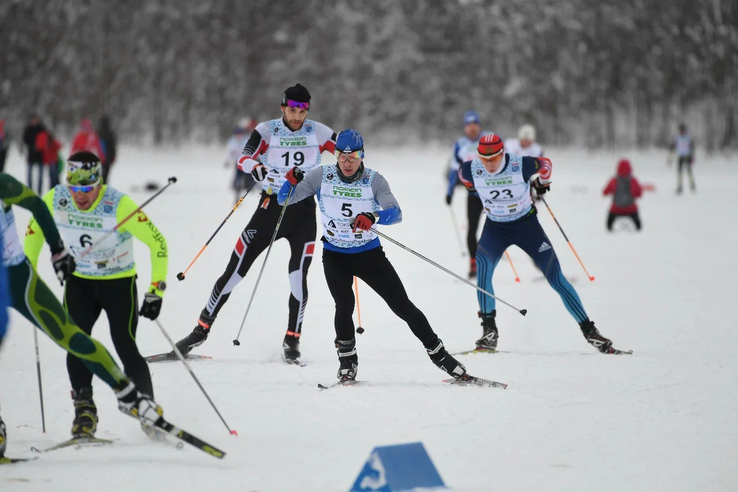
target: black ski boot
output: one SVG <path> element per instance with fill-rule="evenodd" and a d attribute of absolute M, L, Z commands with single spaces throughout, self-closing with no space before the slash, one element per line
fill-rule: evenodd
<path fill-rule="evenodd" d="M 192 351 L 192 349 L 203 344 L 208 338 L 210 328 L 215 319 L 215 316 L 209 316 L 204 309 L 200 315 L 197 325 L 189 335 L 176 343 L 177 347 L 182 354 L 185 355 Z M 174 355 L 173 350 L 171 355 Z"/>
<path fill-rule="evenodd" d="M 496 314 L 496 310 L 494 310 L 490 313 L 483 313 L 479 312 L 478 315 L 482 320 L 481 326 L 483 327 L 483 334 L 481 338 L 476 341 L 476 350 L 496 350 L 499 336 L 495 320 Z"/>
<path fill-rule="evenodd" d="M 340 366 L 337 374 L 337 378 L 342 381 L 355 381 L 358 370 L 358 355 L 355 347 L 356 343 L 355 337 L 349 340 L 341 340 L 335 339 L 335 345 L 338 350 L 337 350 Z"/>
<path fill-rule="evenodd" d="M 4 453 L 6 449 L 7 437 L 7 432 L 6 427 L 0 416 L 0 458 L 4 458 Z"/>
<path fill-rule="evenodd" d="M 440 338 L 436 337 L 436 341 L 425 347 L 428 354 L 433 363 L 438 367 L 456 379 L 463 379 L 466 374 L 466 368 L 451 355 L 447 352 Z"/>
<path fill-rule="evenodd" d="M 283 342 L 284 358 L 287 360 L 296 360 L 300 358 L 301 354 L 299 350 L 300 341 L 299 334 L 289 334 L 293 332 L 288 332 L 285 336 Z"/>
<path fill-rule="evenodd" d="M 612 353 L 613 349 L 611 340 L 604 337 L 599 332 L 592 321 L 587 320 L 579 324 L 585 338 L 592 346 L 602 353 L 607 354 Z"/>
<path fill-rule="evenodd" d="M 78 391 L 72 390 L 72 397 L 74 402 L 75 414 L 71 433 L 74 438 L 93 437 L 96 431 L 98 421 L 97 410 L 92 397 L 92 387 L 83 388 Z"/>

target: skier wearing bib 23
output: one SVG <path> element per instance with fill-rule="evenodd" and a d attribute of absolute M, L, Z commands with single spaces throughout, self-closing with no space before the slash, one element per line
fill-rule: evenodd
<path fill-rule="evenodd" d="M 341 131 L 336 141 L 337 165 L 315 168 L 306 175 L 297 166 L 287 173 L 286 180 L 279 192 L 279 201 L 297 207 L 303 201 L 315 195 L 318 199 L 324 231 L 323 264 L 327 284 L 336 304 L 335 323 L 337 353 L 340 365 L 337 377 L 343 382 L 355 380 L 358 369 L 358 360 L 352 315 L 355 303 L 352 285 L 354 276 L 360 278 L 384 299 L 393 312 L 407 323 L 415 336 L 421 341 L 434 364 L 458 380 L 466 377 L 465 367 L 447 352 L 442 342 L 432 329 L 424 314 L 411 302 L 397 273 L 386 257 L 377 235 L 370 230 L 373 224 L 391 225 L 401 221 L 401 210 L 385 178 L 374 170 L 364 166 L 364 143 L 362 137 L 356 130 Z"/>
<path fill-rule="evenodd" d="M 610 340 L 602 336 L 587 315 L 577 293 L 561 272 L 560 265 L 551 243 L 538 221 L 536 209 L 531 199 L 530 190 L 531 184 L 540 195 L 550 189 L 552 166 L 551 161 L 546 157 L 534 158 L 505 153 L 501 137 L 495 134 L 487 134 L 480 139 L 476 158 L 463 164 L 459 171 L 460 180 L 469 190 L 477 190 L 487 216 L 477 251 L 477 283 L 479 287 L 493 293 L 492 277 L 495 269 L 504 251 L 512 245 L 517 245 L 529 255 L 544 274 L 550 285 L 560 296 L 566 308 L 579 324 L 585 339 L 602 353 L 615 353 Z M 479 292 L 478 299 L 484 335 L 476 342 L 478 349 L 496 349 L 498 341 L 498 331 L 495 320 L 496 315 L 495 300 Z"/>
<path fill-rule="evenodd" d="M 217 281 L 193 331 L 176 344 L 184 355 L 206 340 L 213 322 L 235 287 L 245 276 L 255 260 L 269 245 L 281 212 L 276 195 L 286 179 L 286 174 L 294 165 L 308 171 L 320 165 L 322 151 L 334 152 L 336 134 L 324 124 L 307 119 L 311 96 L 304 86 L 297 84 L 286 90 L 281 105 L 282 117 L 259 124 L 252 133 L 238 162 L 238 167 L 262 183 L 262 192 L 257 209 L 238 240 L 225 271 Z M 284 357 L 289 361 L 300 357 L 299 341 L 307 298 L 307 275 L 314 251 L 317 230 L 314 200 L 306 200 L 285 211 L 276 239 L 287 238 L 291 249 L 289 272 L 290 289 L 288 327 L 283 342 Z"/>

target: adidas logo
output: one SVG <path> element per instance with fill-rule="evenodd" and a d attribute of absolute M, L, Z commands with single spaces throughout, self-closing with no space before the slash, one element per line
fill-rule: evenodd
<path fill-rule="evenodd" d="M 539 248 L 538 251 L 540 253 L 550 249 L 552 249 L 551 245 L 544 241 Z"/>

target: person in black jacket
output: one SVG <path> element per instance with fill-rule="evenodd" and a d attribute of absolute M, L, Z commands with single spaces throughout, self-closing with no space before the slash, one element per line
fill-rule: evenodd
<path fill-rule="evenodd" d="M 111 127 L 109 119 L 107 116 L 102 116 L 99 121 L 97 130 L 101 145 L 105 154 L 103 162 L 102 171 L 103 182 L 109 185 L 109 174 L 112 166 L 116 160 L 117 146 L 117 139 Z"/>
<path fill-rule="evenodd" d="M 29 188 L 34 189 L 33 184 L 33 177 L 34 169 L 37 169 L 38 179 L 38 185 L 35 189 L 40 195 L 43 176 L 43 153 L 36 148 L 36 137 L 45 129 L 37 115 L 31 115 L 28 124 L 25 128 L 23 134 L 23 143 L 27 150 L 27 162 L 28 166 L 27 177 L 27 183 Z"/>

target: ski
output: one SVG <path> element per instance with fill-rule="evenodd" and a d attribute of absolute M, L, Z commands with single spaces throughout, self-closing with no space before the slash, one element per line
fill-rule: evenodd
<path fill-rule="evenodd" d="M 38 453 L 43 453 L 61 449 L 74 446 L 75 449 L 80 449 L 84 447 L 88 447 L 101 446 L 114 443 L 113 440 L 104 439 L 93 437 L 80 437 L 78 438 L 74 438 L 64 441 L 46 449 L 41 450 L 35 447 L 31 447 L 31 450 Z"/>
<path fill-rule="evenodd" d="M 612 348 L 605 354 L 610 355 L 632 355 L 634 351 L 630 350 L 626 351 L 615 349 L 616 348 Z"/>
<path fill-rule="evenodd" d="M 160 417 L 154 425 L 155 427 L 172 436 L 216 458 L 221 459 L 225 457 L 226 453 L 185 431 L 177 427 Z"/>
<path fill-rule="evenodd" d="M 285 362 L 289 365 L 293 365 L 301 367 L 305 367 L 307 364 L 300 361 L 299 359 L 295 358 L 284 358 Z"/>
<path fill-rule="evenodd" d="M 3 465 L 24 462 L 33 461 L 38 459 L 38 457 L 26 458 L 16 458 L 4 457 L 0 457 L 0 465 Z"/>
<path fill-rule="evenodd" d="M 499 351 L 495 349 L 476 348 L 476 349 L 471 350 L 452 353 L 451 355 L 466 355 L 475 354 L 488 353 L 492 354 L 500 352 Z"/>
<path fill-rule="evenodd" d="M 342 380 L 328 385 L 318 384 L 318 389 L 325 390 L 341 386 L 353 386 L 357 385 L 362 381 L 352 380 Z"/>
<path fill-rule="evenodd" d="M 165 353 L 157 354 L 145 357 L 145 360 L 150 363 L 157 362 L 175 361 L 179 360 L 176 355 L 172 352 Z M 213 358 L 211 356 L 207 356 L 192 354 L 188 354 L 184 356 L 185 360 L 210 360 Z"/>
<path fill-rule="evenodd" d="M 461 379 L 447 379 L 443 380 L 443 382 L 459 386 L 475 386 L 497 388 L 506 389 L 508 385 L 506 383 L 502 383 L 469 375 L 467 374 L 465 378 Z"/>

